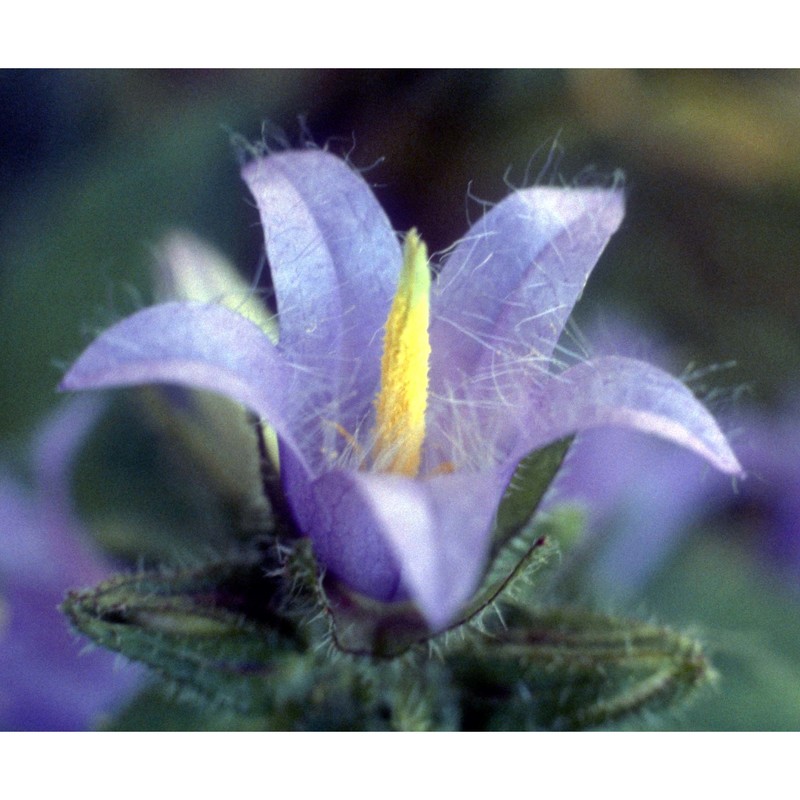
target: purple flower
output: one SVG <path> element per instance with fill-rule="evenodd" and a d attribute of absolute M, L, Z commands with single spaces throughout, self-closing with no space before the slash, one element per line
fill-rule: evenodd
<path fill-rule="evenodd" d="M 740 514 L 755 526 L 759 543 L 775 568 L 796 586 L 800 575 L 800 452 L 800 407 L 795 390 L 784 407 L 770 415 L 753 411 L 743 416 L 742 425 L 748 433 L 743 442 L 743 460 L 751 477 L 735 502 Z"/>
<path fill-rule="evenodd" d="M 588 432 L 574 443 L 555 485 L 543 504 L 543 511 L 549 511 L 563 504 L 579 504 L 586 515 L 586 545 L 592 553 L 590 581 L 602 595 L 617 600 L 635 595 L 682 541 L 693 523 L 717 510 L 723 501 L 732 495 L 731 481 L 710 473 L 705 462 L 692 453 L 651 437 L 639 436 L 629 430 L 608 428 Z"/>
<path fill-rule="evenodd" d="M 0 730 L 82 730 L 97 725 L 101 716 L 130 695 L 140 677 L 137 669 L 115 669 L 115 657 L 105 652 L 80 653 L 84 646 L 70 630 L 58 608 L 67 590 L 91 585 L 109 576 L 109 569 L 91 548 L 88 537 L 74 516 L 69 499 L 69 472 L 75 452 L 99 412 L 98 403 L 81 398 L 60 408 L 39 430 L 33 448 L 34 488 L 33 492 L 7 473 L 0 472 Z"/>
<path fill-rule="evenodd" d="M 260 211 L 278 308 L 280 337 L 276 345 L 253 322 L 218 304 L 168 303 L 141 311 L 107 330 L 84 352 L 65 377 L 61 388 L 73 390 L 162 382 L 213 390 L 236 400 L 269 421 L 279 436 L 281 481 L 299 527 L 312 539 L 320 563 L 353 589 L 383 602 L 411 598 L 435 630 L 447 624 L 473 593 L 484 569 L 496 508 L 521 457 L 575 431 L 611 424 L 660 435 L 694 451 L 725 472 L 738 473 L 740 466 L 713 418 L 679 381 L 645 362 L 609 356 L 562 369 L 554 357 L 558 337 L 598 258 L 623 217 L 623 194 L 618 189 L 537 187 L 513 193 L 482 217 L 450 251 L 432 285 L 424 245 L 414 231 L 406 236 L 404 251 L 372 192 L 359 174 L 327 152 L 311 150 L 276 154 L 249 162 L 243 173 Z"/>
<path fill-rule="evenodd" d="M 730 479 L 709 469 L 708 464 L 695 453 L 654 437 L 643 436 L 634 430 L 610 427 L 586 432 L 576 439 L 558 476 L 542 505 L 542 511 L 552 510 L 562 504 L 580 505 L 585 515 L 586 539 L 583 544 L 591 555 L 591 569 L 586 578 L 605 596 L 619 599 L 636 593 L 683 540 L 691 525 L 716 510 L 733 495 Z M 665 366 L 673 360 L 668 345 L 662 341 L 650 341 L 639 328 L 616 316 L 604 316 L 589 325 L 592 353 L 637 354 L 647 353 L 648 360 Z"/>

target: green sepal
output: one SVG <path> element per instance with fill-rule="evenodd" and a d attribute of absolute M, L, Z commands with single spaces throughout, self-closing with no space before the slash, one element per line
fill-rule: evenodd
<path fill-rule="evenodd" d="M 330 623 L 331 642 L 342 652 L 350 655 L 371 656 L 379 658 L 393 658 L 401 655 L 414 646 L 423 642 L 431 636 L 427 623 L 413 604 L 409 602 L 383 603 L 355 592 L 329 576 L 320 584 L 320 599 Z"/>
<path fill-rule="evenodd" d="M 552 537 L 553 530 L 546 520 L 533 522 L 540 503 L 558 471 L 572 442 L 571 436 L 529 454 L 518 465 L 499 506 L 493 532 L 489 559 L 480 587 L 460 618 L 462 622 L 474 617 L 498 598 L 518 585 L 520 577 L 528 582 L 534 572 L 557 553 L 557 544 L 561 536 Z"/>
<path fill-rule="evenodd" d="M 516 537 L 529 525 L 535 514 L 541 501 L 561 466 L 572 442 L 574 437 L 567 437 L 529 454 L 520 461 L 499 506 L 493 533 L 491 554 L 493 558 L 499 554 L 507 543 Z"/>
<path fill-rule="evenodd" d="M 259 713 L 274 706 L 277 692 L 291 689 L 298 676 L 298 657 L 307 647 L 302 630 L 278 579 L 268 575 L 262 557 L 250 557 L 237 561 L 220 563 L 193 569 L 170 570 L 115 577 L 89 590 L 70 592 L 61 608 L 75 628 L 99 645 L 146 664 L 176 686 L 242 713 Z"/>
<path fill-rule="evenodd" d="M 465 727 L 499 729 L 584 729 L 618 724 L 650 712 L 661 712 L 675 707 L 715 680 L 717 675 L 696 638 L 651 623 L 614 617 L 580 609 L 566 608 L 532 609 L 514 605 L 502 605 L 492 621 L 485 620 L 482 631 L 473 631 L 464 641 L 449 648 L 447 662 L 461 691 Z"/>
<path fill-rule="evenodd" d="M 195 568 L 114 577 L 94 588 L 69 593 L 62 607 L 75 628 L 99 645 L 147 665 L 163 680 L 145 689 L 108 727 L 127 729 L 147 726 L 150 718 L 167 730 L 173 725 L 214 730 L 357 730 L 454 728 L 459 717 L 447 670 L 421 648 L 398 659 L 362 658 L 347 652 L 333 639 L 329 610 L 317 605 L 322 588 L 309 542 L 302 540 L 289 545 L 270 542 L 269 557 L 257 555 Z M 407 605 L 406 609 L 416 621 L 418 613 Z"/>
<path fill-rule="evenodd" d="M 477 592 L 461 615 L 459 624 L 471 622 L 480 626 L 483 618 L 498 602 L 511 601 L 522 603 L 541 603 L 549 597 L 554 575 L 558 574 L 561 567 L 563 552 L 568 551 L 583 531 L 585 519 L 578 509 L 563 506 L 526 526 L 502 548 L 491 563 Z"/>

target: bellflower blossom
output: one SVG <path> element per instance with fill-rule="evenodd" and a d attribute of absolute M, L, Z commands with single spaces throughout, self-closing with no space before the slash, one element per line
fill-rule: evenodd
<path fill-rule="evenodd" d="M 497 507 L 520 460 L 530 452 L 583 429 L 611 425 L 653 433 L 693 450 L 725 473 L 740 473 L 739 464 L 714 419 L 681 382 L 645 362 L 604 356 L 560 370 L 553 353 L 567 319 L 603 249 L 623 218 L 623 193 L 619 189 L 535 187 L 514 192 L 479 219 L 449 253 L 435 279 L 431 279 L 425 246 L 414 230 L 406 236 L 404 249 L 366 181 L 343 161 L 324 151 L 306 150 L 272 154 L 248 162 L 242 173 L 259 207 L 278 310 L 279 338 L 277 344 L 252 322 L 221 304 L 168 303 L 145 309 L 111 327 L 86 349 L 63 379 L 62 389 L 75 390 L 164 382 L 216 391 L 242 403 L 272 425 L 280 441 L 280 480 L 299 529 L 311 539 L 320 564 L 352 589 L 380 601 L 413 600 L 434 630 L 446 626 L 475 590 L 484 569 Z"/>

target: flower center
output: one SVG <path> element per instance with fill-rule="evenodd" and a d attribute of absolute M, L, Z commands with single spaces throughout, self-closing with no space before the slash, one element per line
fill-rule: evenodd
<path fill-rule="evenodd" d="M 425 435 L 425 417 L 428 395 L 428 377 L 430 346 L 428 331 L 431 276 L 428 266 L 427 247 L 413 228 L 406 236 L 404 248 L 404 261 L 397 290 L 386 322 L 381 363 L 380 387 L 375 398 L 376 417 L 375 436 L 372 454 L 374 466 L 381 471 L 414 477 L 419 473 L 422 446 Z"/>

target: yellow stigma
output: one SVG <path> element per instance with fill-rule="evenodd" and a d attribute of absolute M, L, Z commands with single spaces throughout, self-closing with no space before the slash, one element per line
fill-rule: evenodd
<path fill-rule="evenodd" d="M 430 347 L 428 331 L 429 315 L 430 274 L 427 261 L 427 247 L 413 228 L 406 237 L 404 249 L 404 262 L 397 290 L 386 322 L 381 367 L 380 387 L 375 400 L 376 422 L 373 460 L 376 468 L 382 471 L 411 476 L 417 475 L 420 466 L 421 450 L 425 435 L 425 415 L 427 403 Z"/>

